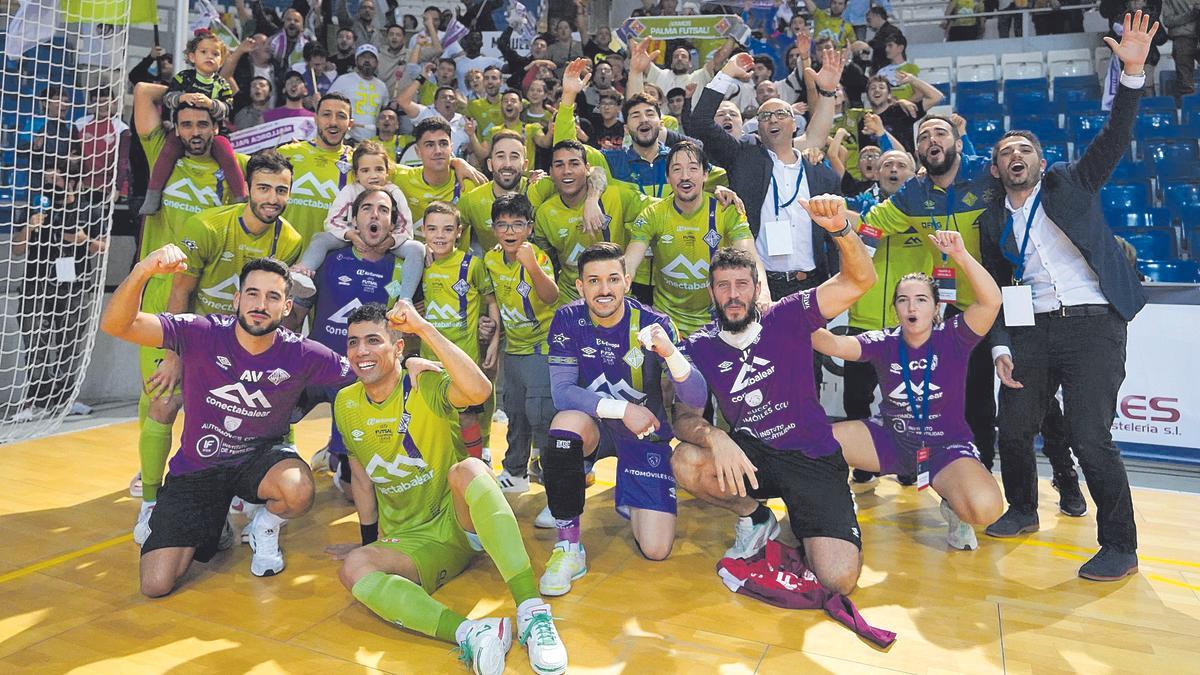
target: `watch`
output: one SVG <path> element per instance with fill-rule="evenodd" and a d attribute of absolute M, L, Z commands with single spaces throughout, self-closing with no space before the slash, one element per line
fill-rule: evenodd
<path fill-rule="evenodd" d="M 830 232 L 831 236 L 836 237 L 843 237 L 850 233 L 854 229 L 848 220 L 844 220 L 845 224 L 843 228 L 836 232 Z"/>

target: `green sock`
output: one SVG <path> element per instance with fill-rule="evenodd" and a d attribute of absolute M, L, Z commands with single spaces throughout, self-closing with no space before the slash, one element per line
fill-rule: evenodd
<path fill-rule="evenodd" d="M 143 500 L 148 502 L 156 500 L 158 490 L 161 485 L 164 471 L 170 451 L 172 436 L 172 425 L 166 425 L 147 417 L 142 424 L 139 439 L 139 450 L 143 491 Z"/>
<path fill-rule="evenodd" d="M 352 589 L 353 596 L 382 618 L 405 628 L 454 644 L 456 630 L 466 619 L 431 597 L 421 586 L 404 577 L 375 571 L 361 578 Z"/>
<path fill-rule="evenodd" d="M 138 404 L 138 416 L 139 428 L 144 421 L 146 420 L 149 408 L 149 398 L 144 392 L 140 394 Z"/>
<path fill-rule="evenodd" d="M 525 600 L 540 597 L 534 578 L 529 558 L 524 546 L 515 516 L 493 476 L 481 474 L 471 481 L 466 490 L 465 499 L 478 536 L 485 550 L 495 563 L 518 605 Z"/>
<path fill-rule="evenodd" d="M 493 393 L 485 403 L 483 411 L 478 416 L 478 421 L 480 425 L 482 443 L 483 447 L 490 447 L 490 436 L 493 416 L 497 406 L 497 402 L 495 393 L 493 388 Z"/>

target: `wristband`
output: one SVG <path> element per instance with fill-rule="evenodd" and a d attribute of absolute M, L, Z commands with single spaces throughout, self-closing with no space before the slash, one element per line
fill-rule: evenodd
<path fill-rule="evenodd" d="M 406 364 L 409 359 L 413 358 L 417 354 L 411 353 L 403 355 L 400 362 L 400 368 L 405 371 L 407 368 Z"/>
<path fill-rule="evenodd" d="M 827 97 L 832 98 L 836 96 L 836 91 L 829 91 L 822 89 L 818 86 L 814 84 L 814 87 L 819 95 L 823 97 Z"/>
<path fill-rule="evenodd" d="M 360 524 L 360 532 L 361 542 L 364 547 L 378 540 L 378 522 L 369 524 Z"/>
<path fill-rule="evenodd" d="M 628 406 L 628 401 L 606 398 L 602 398 L 597 404 L 597 408 L 596 412 L 597 416 L 606 419 L 622 419 Z"/>
<path fill-rule="evenodd" d="M 668 368 L 673 379 L 679 382 L 685 381 L 691 372 L 691 365 L 680 351 L 677 348 L 665 361 Z"/>
<path fill-rule="evenodd" d="M 831 236 L 836 237 L 843 237 L 853 231 L 853 228 L 848 220 L 844 220 L 845 224 L 843 228 L 837 232 L 830 232 Z"/>

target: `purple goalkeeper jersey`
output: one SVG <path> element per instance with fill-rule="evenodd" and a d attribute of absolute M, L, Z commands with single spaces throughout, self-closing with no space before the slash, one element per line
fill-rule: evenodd
<path fill-rule="evenodd" d="M 316 284 L 318 291 L 316 306 L 310 337 L 339 354 L 345 354 L 347 347 L 348 317 L 353 310 L 365 304 L 374 303 L 390 306 L 392 297 L 399 294 L 400 261 L 390 252 L 374 263 L 360 257 L 352 247 L 343 247 L 327 254 L 318 273 Z M 390 295 L 390 289 L 395 289 L 395 293 Z"/>
<path fill-rule="evenodd" d="M 909 387 L 905 387 L 903 363 L 900 358 L 901 328 L 873 331 L 856 336 L 862 351 L 861 361 L 870 362 L 876 370 L 883 396 L 879 411 L 889 427 L 896 433 L 908 435 L 921 444 L 938 445 L 972 440 L 973 434 L 965 421 L 964 406 L 966 371 L 971 351 L 983 338 L 975 334 L 959 314 L 934 329 L 927 343 L 917 348 L 906 348 L 909 374 Z M 923 430 L 914 421 L 912 402 L 917 405 L 919 414 L 927 417 Z M 925 385 L 928 373 L 929 388 L 926 401 Z"/>
<path fill-rule="evenodd" d="M 231 315 L 160 314 L 164 348 L 178 353 L 183 367 L 182 387 L 185 416 L 181 447 L 170 462 L 170 474 L 186 474 L 222 464 L 236 463 L 248 458 L 250 453 L 280 443 L 288 432 L 290 414 L 305 387 L 309 385 L 344 386 L 354 381 L 348 361 L 322 345 L 283 328 L 276 329 L 274 344 L 261 354 L 251 355 L 238 343 L 235 332 L 236 318 Z"/>
<path fill-rule="evenodd" d="M 739 349 L 721 338 L 719 324 L 714 323 L 692 334 L 684 343 L 683 351 L 704 376 L 732 430 L 748 433 L 778 451 L 799 451 L 810 457 L 821 457 L 837 452 L 840 447 L 833 436 L 831 427 L 816 395 L 813 370 L 812 333 L 827 324 L 818 307 L 814 289 L 787 296 L 761 316 L 761 331 L 745 349 Z"/>

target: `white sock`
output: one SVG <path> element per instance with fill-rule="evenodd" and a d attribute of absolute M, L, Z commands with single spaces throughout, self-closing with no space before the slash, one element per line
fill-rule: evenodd
<path fill-rule="evenodd" d="M 260 509 L 254 518 L 255 526 L 260 526 L 266 529 L 278 529 L 288 520 L 273 513 L 266 507 Z"/>

